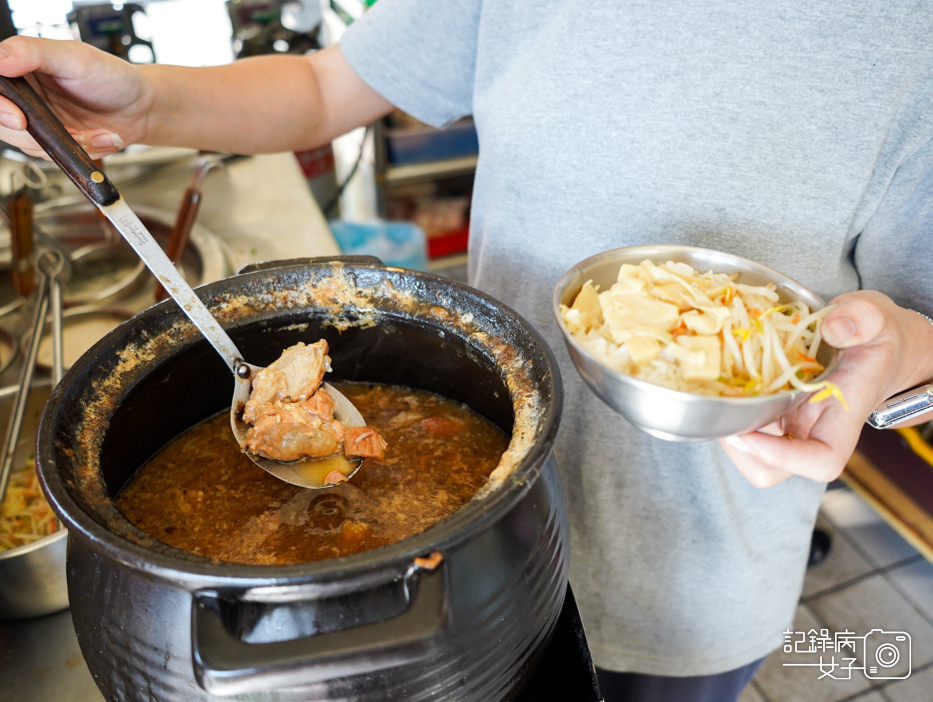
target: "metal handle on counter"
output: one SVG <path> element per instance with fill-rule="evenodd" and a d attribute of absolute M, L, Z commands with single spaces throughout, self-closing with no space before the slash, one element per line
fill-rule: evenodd
<path fill-rule="evenodd" d="M 37 266 L 47 280 L 49 301 L 51 307 L 52 327 L 51 343 L 52 351 L 51 381 L 53 387 L 61 381 L 64 372 L 63 339 L 63 317 L 62 276 L 66 269 L 66 262 L 63 255 L 58 250 L 43 250 L 37 261 Z"/>
<path fill-rule="evenodd" d="M 36 281 L 33 265 L 33 255 L 35 246 L 33 217 L 34 209 L 33 201 L 26 187 L 13 191 L 8 202 L 7 217 L 10 230 L 11 271 L 15 293 L 24 298 L 29 296 L 35 288 Z"/>
<path fill-rule="evenodd" d="M 184 192 L 183 201 L 166 248 L 167 254 L 172 261 L 179 261 L 186 247 L 199 210 L 201 198 L 201 190 L 190 187 Z"/>
<path fill-rule="evenodd" d="M 406 576 L 404 580 L 409 606 L 398 616 L 344 630 L 316 634 L 303 638 L 263 643 L 245 643 L 228 629 L 222 609 L 223 597 L 217 592 L 200 592 L 195 595 L 192 616 L 192 651 L 195 674 L 199 684 L 210 693 L 224 696 L 250 694 L 278 688 L 305 685 L 325 680 L 411 663 L 429 655 L 437 638 L 445 633 L 449 625 L 445 568 L 441 567 L 434 571 L 416 569 L 417 577 Z"/>
<path fill-rule="evenodd" d="M 110 179 L 98 169 L 94 162 L 75 140 L 24 77 L 10 78 L 0 76 L 0 93 L 23 111 L 27 118 L 27 130 L 46 151 L 50 157 L 87 197 L 99 206 L 106 206 L 119 199 L 119 194 Z"/>
<path fill-rule="evenodd" d="M 933 383 L 914 388 L 894 396 L 888 399 L 872 412 L 867 421 L 869 425 L 877 429 L 889 428 L 909 419 L 928 413 L 933 413 Z"/>
<path fill-rule="evenodd" d="M 177 264 L 181 259 L 189 240 L 191 231 L 197 218 L 201 200 L 201 184 L 208 168 L 199 165 L 190 186 L 186 189 L 168 242 L 166 246 L 166 254 L 172 262 Z M 169 295 L 163 286 L 157 284 L 155 292 L 155 299 L 157 303 L 163 300 Z"/>

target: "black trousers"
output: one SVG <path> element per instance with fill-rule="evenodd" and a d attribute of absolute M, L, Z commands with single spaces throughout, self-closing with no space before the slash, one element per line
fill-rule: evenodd
<path fill-rule="evenodd" d="M 601 694 L 605 702 L 734 702 L 753 677 L 764 659 L 760 659 L 744 667 L 721 674 L 707 676 L 679 677 L 656 676 L 633 673 L 618 673 L 596 668 L 597 676 Z"/>

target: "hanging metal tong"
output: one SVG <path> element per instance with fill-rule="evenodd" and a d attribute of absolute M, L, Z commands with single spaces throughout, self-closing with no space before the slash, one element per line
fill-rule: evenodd
<path fill-rule="evenodd" d="M 29 396 L 43 330 L 51 305 L 52 311 L 52 384 L 57 384 L 61 379 L 63 371 L 62 318 L 61 275 L 65 268 L 65 260 L 61 253 L 53 249 L 43 249 L 37 259 L 38 284 L 36 290 L 36 300 L 31 321 L 31 332 L 13 403 L 13 407 L 3 444 L 0 466 L 0 505 L 4 501 L 25 411 Z"/>

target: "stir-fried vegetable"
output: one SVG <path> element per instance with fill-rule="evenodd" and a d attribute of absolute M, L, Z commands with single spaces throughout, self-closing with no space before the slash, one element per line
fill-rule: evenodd
<path fill-rule="evenodd" d="M 59 523 L 40 489 L 33 459 L 29 460 L 27 467 L 11 474 L 4 502 L 0 511 L 0 551 L 28 544 L 56 532 L 59 528 Z"/>
<path fill-rule="evenodd" d="M 793 389 L 816 391 L 813 402 L 833 395 L 842 401 L 838 388 L 826 381 L 812 382 L 825 368 L 816 359 L 821 340 L 819 324 L 829 308 L 812 311 L 801 300 L 781 301 L 774 285 L 754 286 L 738 282 L 738 276 L 712 272 L 700 273 L 685 263 L 669 262 L 658 266 L 648 259 L 638 265 L 622 264 L 616 283 L 603 292 L 587 281 L 571 306 L 561 305 L 562 317 L 570 332 L 587 350 L 609 367 L 661 386 L 699 394 L 725 396 L 749 396 Z"/>

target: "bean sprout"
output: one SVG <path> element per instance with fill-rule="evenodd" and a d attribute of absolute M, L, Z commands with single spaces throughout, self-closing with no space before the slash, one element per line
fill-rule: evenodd
<path fill-rule="evenodd" d="M 14 548 L 31 543 L 56 532 L 59 528 L 58 520 L 45 498 L 38 483 L 34 461 L 30 459 L 26 468 L 11 473 L 5 499 L 0 512 L 0 551 Z"/>

